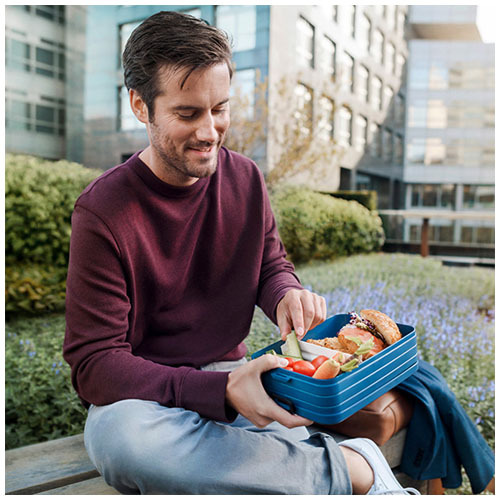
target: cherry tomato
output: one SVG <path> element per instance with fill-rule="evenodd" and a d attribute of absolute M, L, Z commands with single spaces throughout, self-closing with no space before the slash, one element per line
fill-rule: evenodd
<path fill-rule="evenodd" d="M 291 365 L 287 365 L 289 366 L 281 367 L 282 368 L 289 371 L 293 371 L 293 367 Z"/>
<path fill-rule="evenodd" d="M 323 355 L 319 355 L 310 362 L 314 365 L 315 369 L 319 368 L 325 361 L 329 359 L 328 357 Z"/>
<path fill-rule="evenodd" d="M 314 365 L 310 362 L 303 360 L 298 360 L 293 363 L 293 371 L 304 375 L 311 376 L 313 375 L 316 369 Z"/>

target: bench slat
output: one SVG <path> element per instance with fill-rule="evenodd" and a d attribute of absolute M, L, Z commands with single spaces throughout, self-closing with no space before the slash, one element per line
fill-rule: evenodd
<path fill-rule="evenodd" d="M 103 478 L 99 476 L 99 477 L 54 489 L 42 492 L 41 495 L 119 495 L 118 491 L 106 484 Z"/>
<path fill-rule="evenodd" d="M 5 455 L 6 467 L 6 475 L 5 486 L 6 494 L 33 494 L 100 476 L 88 457 L 83 442 L 83 435 L 81 434 L 51 441 L 23 447 L 7 451 Z"/>

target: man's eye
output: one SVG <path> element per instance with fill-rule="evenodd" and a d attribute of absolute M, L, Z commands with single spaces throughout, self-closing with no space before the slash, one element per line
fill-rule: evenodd
<path fill-rule="evenodd" d="M 195 117 L 195 113 L 185 114 L 178 113 L 179 118 L 186 120 L 193 119 Z"/>

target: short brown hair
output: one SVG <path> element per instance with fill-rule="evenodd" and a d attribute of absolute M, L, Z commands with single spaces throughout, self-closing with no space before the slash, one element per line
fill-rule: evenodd
<path fill-rule="evenodd" d="M 132 89 L 136 90 L 147 105 L 151 121 L 154 114 L 154 101 L 159 93 L 157 78 L 158 72 L 162 67 L 170 65 L 175 69 L 186 68 L 187 72 L 181 84 L 181 88 L 191 73 L 198 68 L 206 68 L 221 63 L 226 63 L 231 77 L 232 73 L 230 41 L 226 33 L 193 16 L 172 11 L 162 11 L 151 16 L 141 23 L 132 33 L 127 42 L 122 56 L 124 71 L 124 81 L 128 90 Z"/>

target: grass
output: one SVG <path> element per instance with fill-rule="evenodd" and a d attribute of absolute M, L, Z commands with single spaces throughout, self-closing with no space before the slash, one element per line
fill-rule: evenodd
<path fill-rule="evenodd" d="M 314 263 L 298 267 L 297 272 L 304 286 L 324 296 L 327 302 L 328 315 L 364 308 L 380 309 L 399 322 L 414 325 L 417 332 L 419 355 L 439 369 L 459 400 L 492 447 L 494 447 L 494 273 L 491 269 L 444 267 L 440 262 L 415 256 L 395 254 L 373 254 L 345 258 L 329 263 Z M 13 320 L 6 324 L 6 447 L 13 447 L 80 432 L 83 428 L 85 413 L 70 386 L 69 369 L 62 359 L 61 348 L 64 332 L 64 316 L 50 315 L 45 317 Z M 279 339 L 279 331 L 257 308 L 247 343 L 249 354 Z M 467 480 L 461 489 L 450 493 L 468 493 Z"/>

